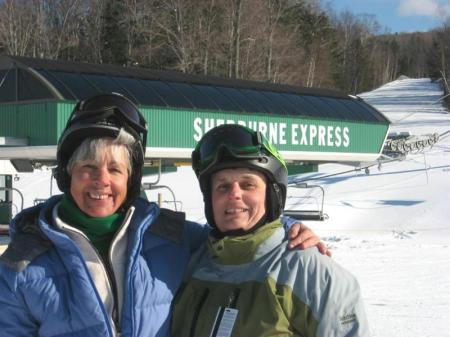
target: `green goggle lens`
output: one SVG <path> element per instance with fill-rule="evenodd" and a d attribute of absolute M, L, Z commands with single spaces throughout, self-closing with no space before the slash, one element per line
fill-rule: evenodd
<path fill-rule="evenodd" d="M 274 146 L 265 139 L 260 132 L 256 132 L 250 129 L 237 125 L 228 125 L 225 127 L 219 127 L 214 130 L 209 131 L 196 146 L 193 157 L 193 165 L 196 170 L 202 170 L 208 166 L 215 158 L 218 152 L 221 148 L 225 148 L 236 157 L 243 158 L 254 158 L 259 156 L 265 152 L 271 155 L 280 161 L 285 166 L 284 161 Z"/>

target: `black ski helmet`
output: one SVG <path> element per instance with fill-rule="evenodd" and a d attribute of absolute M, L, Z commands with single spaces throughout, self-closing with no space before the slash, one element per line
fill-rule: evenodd
<path fill-rule="evenodd" d="M 211 192 L 211 177 L 213 173 L 226 168 L 248 168 L 256 170 L 264 174 L 267 180 L 266 197 L 266 218 L 268 222 L 276 220 L 283 212 L 286 198 L 287 182 L 287 171 L 286 164 L 276 148 L 264 138 L 261 132 L 253 130 L 243 126 L 234 124 L 226 124 L 211 129 L 201 138 L 192 154 L 192 167 L 199 181 L 205 205 L 205 215 L 208 222 L 211 226 L 216 227 L 213 214 Z"/>
<path fill-rule="evenodd" d="M 128 188 L 126 201 L 124 206 L 131 204 L 140 192 L 143 165 L 144 163 L 145 149 L 147 134 L 147 124 L 144 118 L 136 106 L 131 100 L 120 94 L 114 93 L 101 93 L 93 96 L 76 104 L 59 139 L 57 149 L 57 166 L 55 170 L 55 179 L 60 190 L 70 196 L 70 177 L 67 171 L 67 165 L 72 155 L 85 139 L 90 138 L 116 137 L 122 128 L 134 137 L 135 141 L 131 148 L 130 156 L 132 168 L 132 172 L 128 180 Z"/>

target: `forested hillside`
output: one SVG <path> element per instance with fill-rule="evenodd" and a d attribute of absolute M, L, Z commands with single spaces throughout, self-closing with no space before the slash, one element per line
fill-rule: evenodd
<path fill-rule="evenodd" d="M 322 5 L 319 0 L 40 0 L 0 0 L 0 53 L 23 56 L 148 67 L 154 69 L 170 69 L 183 72 L 290 84 L 311 87 L 322 87 L 340 89 L 349 93 L 356 93 L 372 89 L 403 75 L 414 77 L 439 77 L 450 72 L 450 19 L 443 18 L 441 26 L 433 31 L 391 35 L 372 15 L 355 15 L 349 12 L 337 13 Z"/>

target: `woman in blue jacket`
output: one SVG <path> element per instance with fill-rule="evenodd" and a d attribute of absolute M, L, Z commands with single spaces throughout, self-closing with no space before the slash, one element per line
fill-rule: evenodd
<path fill-rule="evenodd" d="M 190 254 L 206 240 L 210 228 L 184 220 L 184 214 L 163 209 L 138 197 L 140 188 L 147 132 L 146 122 L 134 104 L 119 94 L 100 94 L 78 103 L 74 109 L 58 142 L 56 180 L 63 195 L 50 198 L 46 203 L 25 210 L 16 216 L 10 225 L 11 243 L 0 259 L 0 337 L 43 336 L 77 337 L 122 336 L 147 337 L 168 335 L 172 298 L 180 285 Z M 311 231 L 306 231 L 302 236 L 311 236 Z M 310 242 L 317 243 L 317 238 L 313 236 Z"/>

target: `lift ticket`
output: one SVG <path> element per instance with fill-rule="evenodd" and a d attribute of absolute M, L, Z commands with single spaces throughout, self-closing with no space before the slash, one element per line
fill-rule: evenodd
<path fill-rule="evenodd" d="M 231 337 L 234 325 L 237 317 L 238 311 L 237 309 L 226 307 L 220 307 L 218 310 L 213 327 L 211 331 L 210 337 Z"/>

